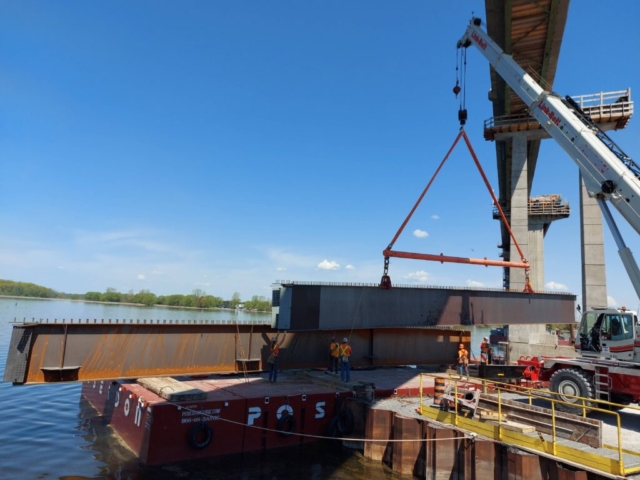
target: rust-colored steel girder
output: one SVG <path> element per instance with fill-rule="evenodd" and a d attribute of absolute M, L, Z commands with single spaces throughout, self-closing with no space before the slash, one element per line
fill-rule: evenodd
<path fill-rule="evenodd" d="M 420 328 L 399 328 L 290 332 L 284 335 L 268 325 L 162 324 L 21 323 L 14 325 L 7 360 L 4 381 L 16 384 L 122 379 L 153 376 L 200 375 L 222 373 L 259 372 L 267 369 L 270 339 L 277 335 L 282 344 L 280 352 L 280 368 L 286 369 L 327 367 L 329 362 L 329 345 L 334 334 L 337 338 L 348 337 L 353 349 L 352 363 L 353 367 L 454 363 L 458 342 L 469 344 L 470 335 L 468 331 Z"/>

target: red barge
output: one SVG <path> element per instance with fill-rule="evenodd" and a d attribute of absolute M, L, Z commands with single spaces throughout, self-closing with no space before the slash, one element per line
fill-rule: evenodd
<path fill-rule="evenodd" d="M 256 451 L 309 443 L 325 438 L 329 434 L 351 434 L 363 421 L 360 407 L 353 408 L 358 401 L 378 398 L 418 396 L 420 387 L 418 370 L 410 368 L 387 368 L 373 370 L 353 371 L 357 381 L 346 384 L 321 371 L 283 372 L 277 383 L 269 383 L 263 376 L 220 376 L 203 378 L 181 377 L 162 379 L 149 379 L 160 395 L 144 385 L 146 380 L 132 381 L 99 381 L 83 383 L 82 394 L 107 421 L 124 441 L 145 464 L 151 465 L 186 460 Z M 426 393 L 433 393 L 433 383 L 422 385 Z"/>

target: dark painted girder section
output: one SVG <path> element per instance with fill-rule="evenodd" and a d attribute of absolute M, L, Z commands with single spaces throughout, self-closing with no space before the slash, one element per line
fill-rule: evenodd
<path fill-rule="evenodd" d="M 395 327 L 395 328 L 473 325 L 480 326 L 492 325 L 525 324 L 575 323 L 575 295 L 567 293 L 537 293 L 533 295 L 515 291 L 464 288 L 456 287 L 395 287 L 388 290 L 376 286 L 325 284 L 317 284 L 301 282 L 282 282 L 278 303 L 273 309 L 278 327 L 282 329 L 307 330 L 361 329 Z"/>

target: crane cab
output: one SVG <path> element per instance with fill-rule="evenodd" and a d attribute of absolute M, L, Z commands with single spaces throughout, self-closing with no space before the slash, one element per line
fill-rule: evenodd
<path fill-rule="evenodd" d="M 582 315 L 579 330 L 575 345 L 577 351 L 584 357 L 615 359 L 626 361 L 640 361 L 640 348 L 637 359 L 634 346 L 637 334 L 640 347 L 640 332 L 638 332 L 638 322 L 636 312 L 623 309 L 608 309 L 596 309 L 587 311 Z"/>

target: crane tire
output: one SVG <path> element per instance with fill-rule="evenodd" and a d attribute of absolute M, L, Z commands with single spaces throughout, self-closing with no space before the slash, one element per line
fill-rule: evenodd
<path fill-rule="evenodd" d="M 550 380 L 549 387 L 552 392 L 557 393 L 556 399 L 570 403 L 575 404 L 575 406 L 568 405 L 563 403 L 557 403 L 556 408 L 560 411 L 571 413 L 580 413 L 582 410 L 582 401 L 578 399 L 570 397 L 564 397 L 562 394 L 577 396 L 592 399 L 594 398 L 594 389 L 590 378 L 582 370 L 565 368 L 557 371 L 551 376 Z M 594 403 L 586 401 L 585 406 L 590 407 Z"/>
<path fill-rule="evenodd" d="M 195 449 L 200 450 L 206 448 L 211 442 L 213 438 L 213 431 L 209 425 L 203 422 L 193 425 L 189 431 L 187 439 L 190 446 Z"/>
<path fill-rule="evenodd" d="M 280 435 L 284 437 L 289 437 L 294 433 L 296 426 L 296 421 L 293 415 L 290 414 L 285 410 L 286 413 L 283 413 L 277 423 L 277 429 Z"/>
<path fill-rule="evenodd" d="M 342 435 L 348 435 L 352 433 L 354 429 L 355 423 L 353 412 L 351 410 L 343 408 L 338 414 L 337 419 L 338 419 L 337 426 Z"/>

